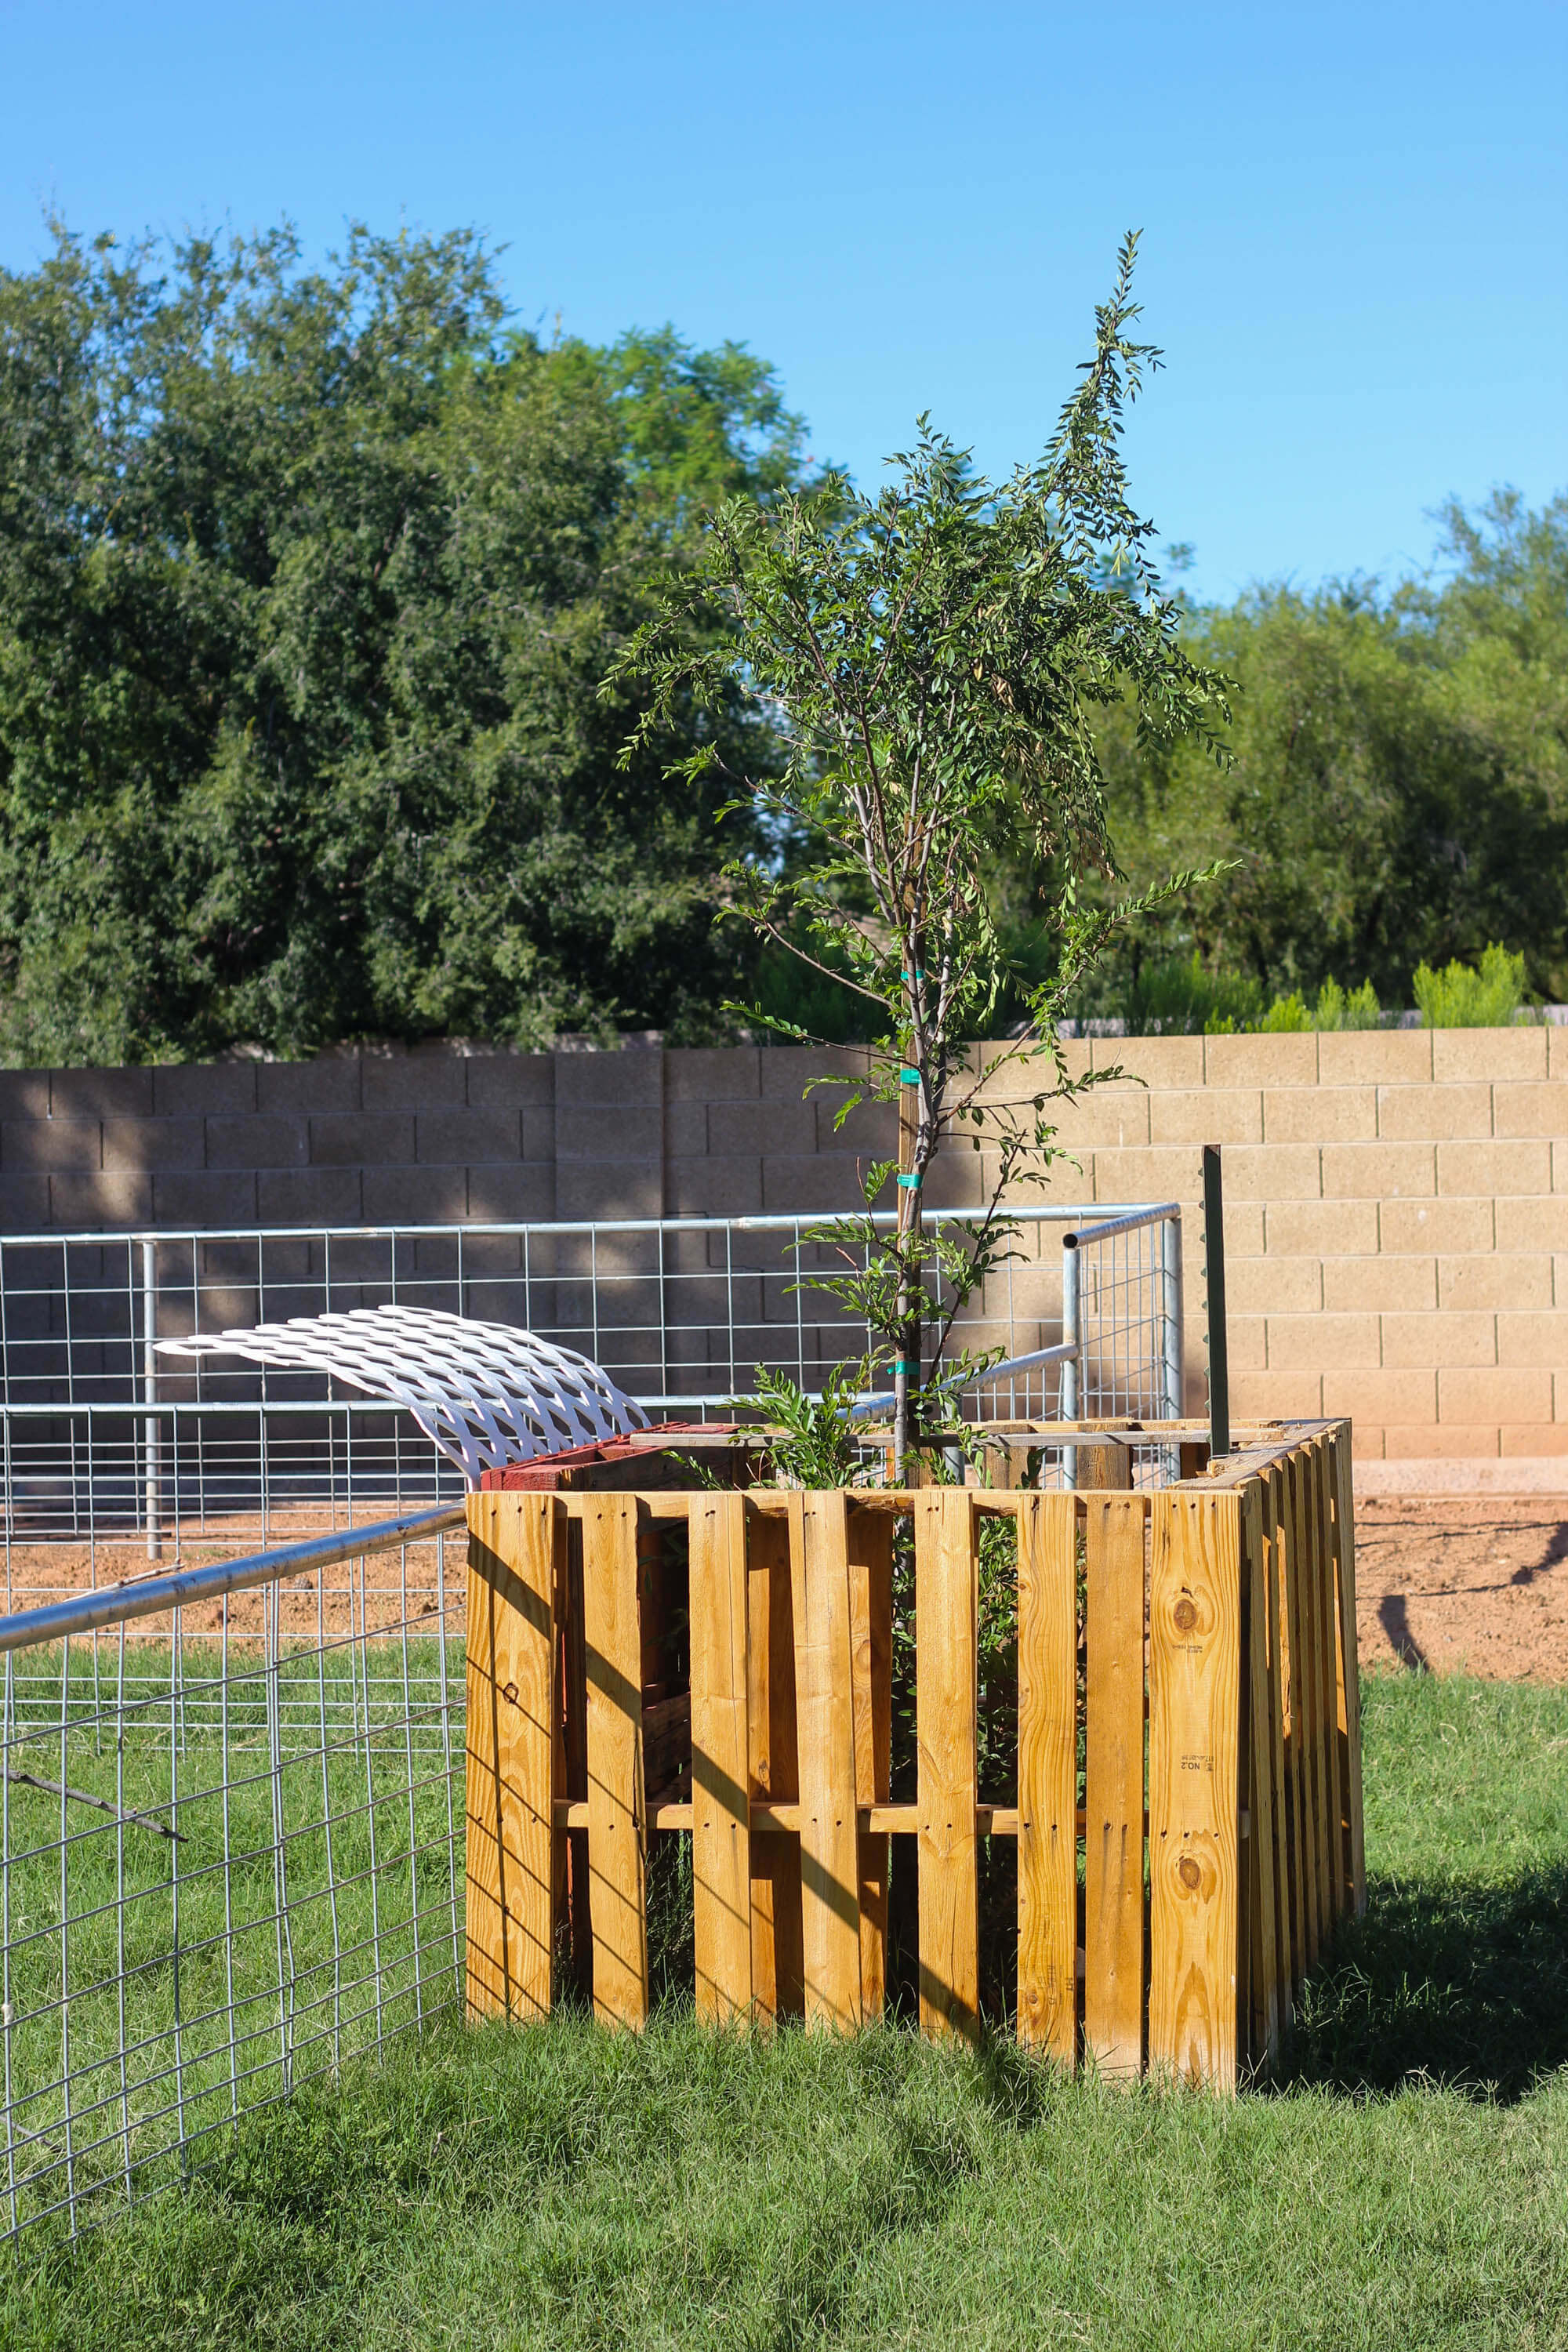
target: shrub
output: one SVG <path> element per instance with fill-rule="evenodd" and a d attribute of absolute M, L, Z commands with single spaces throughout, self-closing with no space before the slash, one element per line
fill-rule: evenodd
<path fill-rule="evenodd" d="M 1366 980 L 1359 989 L 1347 992 L 1331 978 L 1321 987 L 1312 1026 L 1320 1031 L 1354 1031 L 1376 1029 L 1380 1024 L 1381 1005 L 1371 982 Z"/>
<path fill-rule="evenodd" d="M 1123 1001 L 1110 1006 L 1125 1019 L 1129 1034 L 1226 1034 L 1253 1026 L 1263 1012 L 1260 982 L 1247 974 L 1208 971 L 1195 950 L 1187 959 L 1173 958 L 1143 968 Z"/>
<path fill-rule="evenodd" d="M 1477 969 L 1453 960 L 1440 972 L 1423 961 L 1415 972 L 1413 987 L 1424 1025 L 1429 1028 L 1468 1028 L 1509 1025 L 1523 999 L 1525 958 L 1494 943 L 1485 948 Z"/>

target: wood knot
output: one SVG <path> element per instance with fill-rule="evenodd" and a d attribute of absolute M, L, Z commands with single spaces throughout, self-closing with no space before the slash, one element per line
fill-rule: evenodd
<path fill-rule="evenodd" d="M 1178 1629 L 1184 1632 L 1189 1632 L 1197 1624 L 1197 1612 L 1191 1600 L 1184 1595 L 1178 1602 L 1174 1611 L 1174 1622 Z"/>
<path fill-rule="evenodd" d="M 1191 1856 L 1184 1855 L 1178 1863 L 1178 1876 L 1183 1885 L 1190 1891 L 1198 1889 L 1201 1880 L 1201 1874 L 1198 1864 Z"/>
<path fill-rule="evenodd" d="M 509 1681 L 503 1687 L 502 1696 L 508 1702 L 515 1706 L 519 1699 L 519 1687 L 515 1681 Z"/>

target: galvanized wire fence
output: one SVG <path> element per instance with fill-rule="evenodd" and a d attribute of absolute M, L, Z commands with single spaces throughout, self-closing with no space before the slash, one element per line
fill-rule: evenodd
<path fill-rule="evenodd" d="M 73 2228 L 198 2169 L 246 2111 L 428 2021 L 458 1998 L 462 1962 L 463 1517 L 458 1475 L 400 1412 L 339 1396 L 306 1376 L 201 1370 L 171 1397 L 147 1339 L 395 1297 L 531 1325 L 592 1351 L 653 1406 L 690 1414 L 726 1406 L 758 1360 L 781 1362 L 808 1387 L 847 1345 L 837 1301 L 791 1289 L 805 1219 L 575 1231 L 589 1272 L 542 1274 L 539 1228 L 507 1230 L 517 1265 L 474 1280 L 471 1234 L 283 1235 L 294 1253 L 275 1260 L 271 1234 L 0 1244 L 7 1611 L 44 1603 L 0 1628 L 5 1666 L 0 1746 L 0 2039 L 4 2058 L 4 2196 L 0 2221 L 16 2232 L 53 2217 Z M 1005 1271 L 963 1331 L 970 1347 L 1011 1349 L 964 1401 L 972 1417 L 1005 1421 L 1105 1413 L 1152 1419 L 1181 1410 L 1180 1213 L 1163 1204 L 1112 1215 L 1034 1217 L 1035 1250 Z M 644 1282 L 673 1318 L 640 1368 L 626 1363 Z M 717 1277 L 725 1312 L 715 1323 L 679 1319 L 694 1301 L 707 1313 Z M 147 1550 L 174 1555 L 174 1573 L 147 1577 Z M 434 1272 L 425 1244 L 456 1254 L 457 1272 Z M 161 1279 L 186 1253 L 195 1287 Z M 718 1273 L 677 1267 L 699 1244 Z M 402 1515 L 384 1527 L 362 1523 L 390 1500 Z M 323 1523 L 342 1531 L 266 1549 Z M 26 1253 L 57 1252 L 58 1283 Z M 250 1253 L 251 1287 L 237 1288 L 238 1253 Z"/>
<path fill-rule="evenodd" d="M 107 1585 L 153 1562 L 238 1553 L 459 1494 L 458 1475 L 406 1415 L 310 1374 L 284 1374 L 233 1360 L 183 1369 L 154 1352 L 154 1340 L 395 1301 L 521 1326 L 585 1353 L 656 1414 L 722 1415 L 765 1363 L 815 1391 L 831 1363 L 863 1349 L 868 1337 L 812 1278 L 834 1268 L 805 1216 L 596 1223 L 0 1237 L 0 1466 L 5 1606 L 15 1610 L 62 1587 Z M 1180 1212 L 1163 1204 L 1122 1212 L 1034 1205 L 1019 1210 L 1019 1245 L 957 1321 L 955 1343 L 1028 1362 L 985 1391 L 985 1411 L 1048 1416 L 1083 1407 L 1151 1413 L 1180 1399 Z"/>
<path fill-rule="evenodd" d="M 62 1602 L 0 1629 L 6 1648 L 0 1761 L 0 2041 L 4 2060 L 4 2220 L 13 2232 L 58 2216 L 73 2228 L 191 2172 L 215 2153 L 240 2114 L 426 2022 L 458 1997 L 462 1937 L 463 1595 L 460 1506 L 245 1563 L 230 1562 Z"/>

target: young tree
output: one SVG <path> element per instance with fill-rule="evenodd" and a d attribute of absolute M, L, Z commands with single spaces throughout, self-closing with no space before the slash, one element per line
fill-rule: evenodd
<path fill-rule="evenodd" d="M 1194 734 L 1217 756 L 1225 681 L 1180 649 L 1177 612 L 1149 562 L 1152 527 L 1129 503 L 1121 446 L 1124 414 L 1160 353 L 1132 338 L 1134 236 L 1122 245 L 1112 299 L 1098 310 L 1095 350 L 1041 459 L 994 487 L 923 415 L 896 481 L 869 498 L 836 475 L 818 494 L 726 502 L 712 523 L 700 561 L 630 642 L 611 677 L 647 680 L 651 701 L 624 755 L 629 760 L 687 697 L 719 710 L 737 684 L 787 737 L 783 772 L 759 776 L 730 765 L 718 740 L 703 740 L 677 768 L 699 790 L 720 772 L 774 836 L 806 845 L 797 862 L 743 857 L 726 869 L 731 908 L 763 935 L 859 995 L 880 1024 L 863 1075 L 847 1079 L 842 1118 L 862 1098 L 900 1103 L 900 1158 L 869 1171 L 867 1216 L 837 1220 L 821 1236 L 839 1243 L 851 1271 L 827 1285 L 869 1321 L 893 1364 L 895 1455 L 946 1412 L 944 1391 L 975 1366 L 945 1361 L 957 1308 L 1008 1248 L 1007 1189 L 1056 1157 L 1054 1108 L 1115 1071 L 1072 1077 L 1057 1040 L 1061 1006 L 1110 935 L 1172 886 L 1094 907 L 1079 893 L 1086 876 L 1117 877 L 1092 721 L 1098 706 L 1130 698 L 1150 745 Z M 1015 967 L 997 933 L 985 883 L 998 863 L 1030 858 L 1052 877 L 1034 919 L 1049 941 L 1048 979 L 1026 987 L 1027 1031 L 988 1057 L 970 1055 Z M 940 1150 L 961 1135 L 984 1157 L 985 1202 L 980 1215 L 927 1234 L 921 1195 Z M 868 1212 L 896 1176 L 897 1228 L 879 1233 Z M 816 1043 L 803 1027 L 770 1021 L 797 1042 Z"/>

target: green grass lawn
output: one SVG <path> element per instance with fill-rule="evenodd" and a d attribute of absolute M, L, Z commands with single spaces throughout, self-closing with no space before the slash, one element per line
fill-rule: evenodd
<path fill-rule="evenodd" d="M 185 2194 L 169 2194 L 72 2248 L 25 2245 L 0 2306 L 0 2343 L 34 2347 L 794 2345 L 1500 2347 L 1568 2346 L 1568 1693 L 1411 1677 L 1371 1684 L 1365 1707 L 1370 1914 L 1331 1952 L 1308 1994 L 1286 2079 L 1236 2100 L 1069 2082 L 997 2039 L 974 2054 L 884 2030 L 850 2042 L 705 2036 L 677 2014 L 634 2041 L 564 2017 L 536 2032 L 443 2030 L 242 2124 L 229 2154 Z"/>

